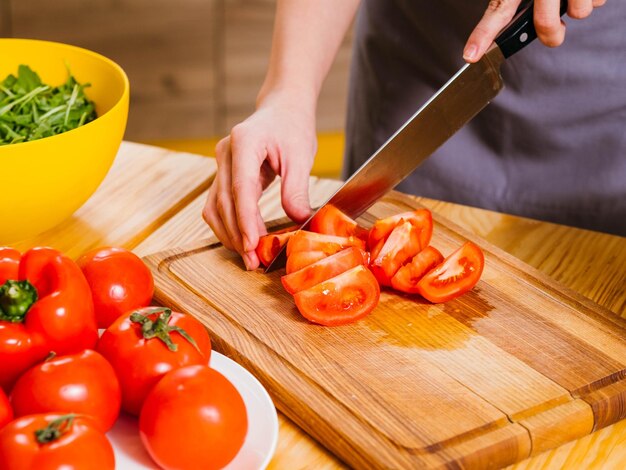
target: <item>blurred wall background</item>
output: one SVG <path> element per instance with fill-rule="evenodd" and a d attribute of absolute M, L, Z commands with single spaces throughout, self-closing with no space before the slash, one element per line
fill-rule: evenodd
<path fill-rule="evenodd" d="M 78 45 L 106 55 L 121 65 L 127 72 L 131 85 L 131 107 L 126 139 L 146 142 L 214 139 L 227 133 L 231 127 L 252 112 L 256 96 L 267 68 L 276 0 L 0 0 L 0 32 L 2 36 L 45 39 Z M 342 46 L 322 92 L 318 112 L 318 132 L 332 136 L 340 136 L 344 125 L 350 46 L 349 34 Z"/>

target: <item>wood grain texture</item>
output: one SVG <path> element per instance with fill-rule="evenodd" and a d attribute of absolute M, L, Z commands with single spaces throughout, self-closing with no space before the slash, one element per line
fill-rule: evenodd
<path fill-rule="evenodd" d="M 159 299 L 201 316 L 217 339 L 217 346 L 255 372 L 273 394 L 282 411 L 351 465 L 409 465 L 417 463 L 436 466 L 457 462 L 467 466 L 504 465 L 527 457 L 533 444 L 540 450 L 591 432 L 590 410 L 601 410 L 601 426 L 620 420 L 625 397 L 621 387 L 626 355 L 625 326 L 609 313 L 505 253 L 468 234 L 443 219 L 437 218 L 435 245 L 448 254 L 466 238 L 473 238 L 486 249 L 487 267 L 476 291 L 439 307 L 385 292 L 374 315 L 346 329 L 321 329 L 302 321 L 280 286 L 278 274 L 243 273 L 239 259 L 220 248 L 211 249 L 202 244 L 188 252 L 181 252 L 159 265 L 165 255 L 147 258 L 159 268 Z M 372 208 L 368 221 L 417 205 L 414 199 L 395 195 Z M 566 429 L 555 438 L 550 438 L 551 431 Z M 241 297 L 241 291 L 255 294 Z"/>
<path fill-rule="evenodd" d="M 204 192 L 185 207 L 173 218 L 162 226 L 133 250 L 142 256 L 164 250 L 170 247 L 212 237 L 213 233 L 207 224 L 202 220 L 201 214 L 207 198 L 207 192 Z M 264 192 L 259 202 L 263 219 L 268 221 L 287 217 L 280 203 L 280 181 L 276 180 Z M 309 181 L 309 191 L 312 205 L 316 206 L 322 203 L 342 184 L 337 181 L 311 177 Z"/>
<path fill-rule="evenodd" d="M 32 242 L 66 248 L 76 257 L 83 248 L 115 243 L 130 248 L 145 238 L 146 253 L 196 241 L 199 236 L 210 235 L 199 215 L 205 196 L 193 195 L 198 181 L 210 181 L 213 167 L 211 161 L 195 156 L 179 154 L 152 147 L 138 146 L 124 142 L 114 165 L 135 188 L 131 192 L 119 190 L 111 173 L 98 191 L 101 197 L 90 199 L 68 224 L 63 224 Z M 610 309 L 617 315 L 626 316 L 626 289 L 621 288 L 626 282 L 626 239 L 496 213 L 474 208 L 419 198 L 419 202 L 542 271 L 572 289 Z M 554 449 L 538 454 L 511 467 L 515 470 L 576 468 L 593 469 L 621 469 L 626 459 L 626 419 Z M 344 468 L 343 464 L 308 435 L 295 423 L 279 412 L 280 436 L 276 453 L 269 469 L 327 469 Z M 275 185 L 261 203 L 267 220 L 283 216 L 278 201 L 278 189 Z M 155 174 L 166 168 L 177 176 L 166 192 L 152 184 Z M 582 415 L 578 422 L 583 423 L 591 408 L 587 405 L 580 406 L 577 399 L 555 408 L 552 412 L 575 413 L 579 405 Z M 316 180 L 311 192 L 329 194 L 339 183 L 327 180 Z M 547 419 L 538 427 L 548 431 L 553 419 L 544 414 L 536 414 L 534 419 Z M 131 216 L 123 220 L 111 216 L 120 210 Z M 532 453 L 538 452 L 537 443 L 545 437 L 538 433 Z M 561 429 L 546 435 L 545 439 L 553 439 L 557 432 L 573 431 Z M 526 418 L 519 422 L 531 427 L 533 419 Z M 194 182 L 180 188 L 179 181 Z M 174 191 L 177 196 L 171 200 L 169 191 Z M 181 210 L 172 210 L 167 204 L 172 204 Z M 588 430 L 576 430 L 573 434 L 584 433 Z M 133 158 L 141 153 L 136 165 Z M 543 448 L 548 448 L 558 443 L 549 443 Z M 24 241 L 19 248 L 30 246 Z"/>
<path fill-rule="evenodd" d="M 12 15 L 11 6 L 8 0 L 0 0 L 0 37 L 12 37 Z"/>
<path fill-rule="evenodd" d="M 102 53 L 119 63 L 128 74 L 131 85 L 131 106 L 126 137 L 129 139 L 146 141 L 155 139 L 202 138 L 227 135 L 233 125 L 246 118 L 255 108 L 256 97 L 264 79 L 269 59 L 276 0 L 270 0 L 109 0 L 0 0 L 0 31 L 5 36 L 36 38 L 70 43 Z M 318 130 L 336 130 L 344 128 L 352 37 L 349 33 L 344 40 L 322 88 L 318 102 Z"/>
<path fill-rule="evenodd" d="M 527 263 L 536 268 L 556 281 L 580 293 L 612 311 L 619 316 L 626 317 L 626 238 L 611 235 L 479 209 L 423 198 L 419 198 L 420 202 L 433 211 L 442 215 Z"/>
<path fill-rule="evenodd" d="M 173 216 L 208 187 L 215 168 L 214 160 L 188 154 L 176 153 L 154 147 L 123 142 L 115 161 L 102 184 L 86 203 L 72 216 L 58 226 L 42 234 L 15 244 L 16 248 L 24 250 L 33 246 L 50 245 L 75 258 L 91 248 L 107 245 L 133 248 Z"/>
<path fill-rule="evenodd" d="M 36 38 L 64 42 L 88 48 L 105 55 L 120 64 L 128 74 L 131 86 L 131 103 L 126 137 L 134 140 L 155 138 L 204 137 L 217 134 L 216 121 L 217 68 L 213 34 L 216 29 L 216 0 L 183 0 L 176 2 L 165 0 L 56 0 L 52 2 L 41 0 L 9 0 L 12 8 L 12 32 L 15 37 Z"/>

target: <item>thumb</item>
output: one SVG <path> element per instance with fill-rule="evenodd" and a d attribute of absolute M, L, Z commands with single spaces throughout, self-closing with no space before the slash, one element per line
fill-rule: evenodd
<path fill-rule="evenodd" d="M 309 201 L 309 176 L 310 170 L 304 166 L 296 164 L 296 165 L 286 167 L 282 176 L 281 191 L 282 206 L 288 216 L 293 220 L 297 222 L 303 222 L 311 215 L 311 209 Z"/>
<path fill-rule="evenodd" d="M 520 0 L 513 0 L 509 1 L 499 0 L 491 0 L 482 18 L 472 32 L 464 48 L 463 57 L 467 62 L 473 63 L 478 61 L 491 45 L 499 33 L 512 19 L 515 15 Z"/>

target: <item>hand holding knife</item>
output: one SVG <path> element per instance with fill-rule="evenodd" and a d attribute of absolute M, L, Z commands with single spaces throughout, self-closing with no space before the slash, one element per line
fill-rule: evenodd
<path fill-rule="evenodd" d="M 533 20 L 534 1 L 530 1 L 521 8 L 510 23 L 500 34 L 482 58 L 476 62 L 465 65 L 355 172 L 318 210 L 326 204 L 332 204 L 351 218 L 357 218 L 383 196 L 409 175 L 430 155 L 486 106 L 500 91 L 504 86 L 500 71 L 503 62 L 537 38 L 537 34 Z M 285 264 L 284 247 L 265 271 L 270 271 Z M 568 1 L 562 0 L 560 14 L 567 12 Z M 316 211 L 300 228 L 305 230 Z"/>

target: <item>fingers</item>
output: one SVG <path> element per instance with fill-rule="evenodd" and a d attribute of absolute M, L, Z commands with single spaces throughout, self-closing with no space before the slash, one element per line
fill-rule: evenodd
<path fill-rule="evenodd" d="M 314 119 L 302 118 L 300 112 L 288 113 L 290 107 L 279 113 L 273 112 L 272 108 L 265 108 L 258 111 L 245 121 L 232 129 L 230 136 L 220 141 L 216 147 L 217 173 L 209 192 L 203 213 L 204 218 L 225 246 L 240 253 L 248 269 L 256 269 L 260 263 L 255 251 L 260 237 L 267 232 L 259 210 L 259 200 L 265 187 L 280 173 L 282 180 L 282 202 L 288 216 L 297 221 L 304 221 L 309 215 L 308 184 L 315 148 Z M 311 149 L 310 155 L 300 147 L 306 147 L 305 142 L 309 142 Z"/>
<path fill-rule="evenodd" d="M 210 188 L 206 206 L 203 215 L 205 219 L 225 247 L 242 253 L 241 236 L 233 236 L 233 230 L 229 227 L 234 219 L 234 206 L 230 192 L 231 170 L 231 161 L 230 138 L 226 138 L 219 142 L 216 147 L 216 151 L 217 171 L 213 182 Z"/>
<path fill-rule="evenodd" d="M 521 0 L 490 0 L 487 10 L 480 21 L 471 34 L 464 49 L 463 58 L 468 62 L 473 63 L 479 60 L 484 54 L 493 42 L 499 33 L 512 19 Z"/>
<path fill-rule="evenodd" d="M 478 61 L 488 49 L 502 29 L 511 21 L 521 0 L 490 0 L 486 11 L 482 18 L 471 34 L 464 49 L 463 58 L 468 62 L 472 63 Z M 545 45 L 549 47 L 558 47 L 564 42 L 566 29 L 565 25 L 560 16 L 560 0 L 536 0 L 534 6 L 534 23 L 538 38 Z M 605 4 L 607 0 L 568 0 L 568 16 L 577 19 L 587 18 L 592 12 L 595 7 L 599 7 Z"/>
<path fill-rule="evenodd" d="M 209 190 L 207 200 L 203 209 L 202 215 L 204 220 L 211 228 L 215 235 L 227 249 L 234 251 L 234 247 L 229 241 L 227 232 L 218 214 L 216 203 L 217 197 L 217 182 L 215 179 Z"/>
<path fill-rule="evenodd" d="M 243 239 L 240 229 L 234 200 L 232 187 L 233 157 L 231 145 L 231 138 L 227 137 L 218 143 L 216 147 L 217 173 L 214 181 L 209 191 L 208 199 L 203 212 L 203 217 L 226 248 L 237 251 L 242 257 L 247 269 L 257 269 L 259 261 L 254 250 L 245 250 L 243 246 Z M 255 214 L 251 220 L 257 230 L 257 218 Z"/>
<path fill-rule="evenodd" d="M 311 209 L 309 201 L 309 180 L 310 170 L 303 162 L 310 159 L 292 159 L 288 162 L 286 162 L 281 184 L 281 196 L 283 208 L 288 216 L 293 220 L 297 222 L 304 222 L 311 214 Z"/>
<path fill-rule="evenodd" d="M 567 13 L 569 17 L 576 19 L 583 19 L 587 17 L 592 13 L 594 6 L 594 0 L 569 0 Z"/>
<path fill-rule="evenodd" d="M 563 43 L 565 36 L 565 25 L 560 17 L 560 0 L 537 0 L 534 5 L 534 23 L 538 38 L 543 44 L 549 47 L 555 47 L 559 46 Z M 570 0 L 570 9 L 573 1 Z M 581 0 L 584 2 L 588 2 L 590 0 Z M 578 4 L 582 1 L 578 0 Z"/>
<path fill-rule="evenodd" d="M 231 191 L 236 217 L 237 228 L 241 236 L 243 251 L 248 253 L 254 251 L 258 243 L 259 235 L 259 226 L 258 221 L 259 215 L 258 202 L 263 189 L 261 185 L 261 167 L 266 158 L 266 150 L 258 148 L 255 140 L 246 138 L 245 129 L 235 126 L 231 133 L 231 147 L 233 155 L 232 164 L 232 174 Z"/>

